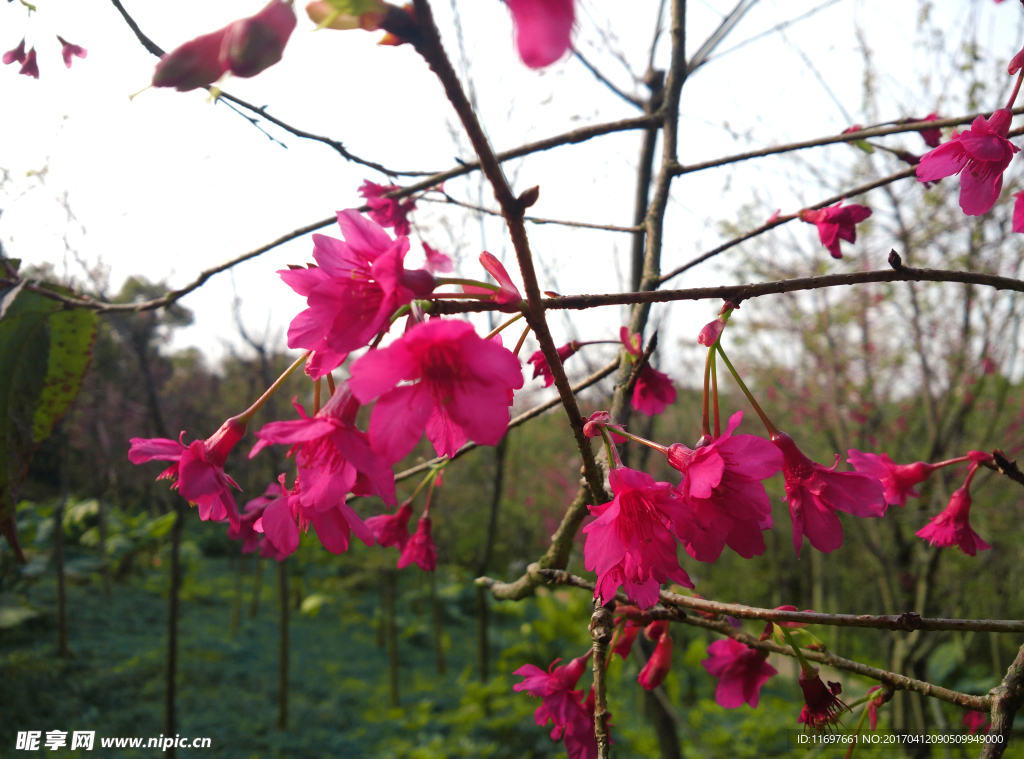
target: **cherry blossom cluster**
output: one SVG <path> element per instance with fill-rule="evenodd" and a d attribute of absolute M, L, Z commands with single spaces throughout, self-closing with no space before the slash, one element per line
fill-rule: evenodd
<path fill-rule="evenodd" d="M 450 277 L 455 265 L 447 255 L 423 242 L 423 264 L 407 267 L 417 198 L 399 187 L 365 181 L 359 190 L 369 210 L 345 209 L 336 214 L 341 237 L 313 234 L 312 262 L 278 271 L 282 282 L 307 301 L 289 324 L 287 345 L 304 353 L 259 399 L 204 440 L 131 439 L 131 462 L 171 461 L 160 475 L 207 520 L 227 523 L 229 538 L 241 541 L 243 550 L 280 561 L 297 551 L 302 533 L 312 525 L 321 544 L 335 555 L 348 550 L 353 534 L 366 545 L 397 548 L 397 566 L 433 571 L 437 564 L 430 507 L 446 468 L 468 442 L 496 446 L 508 431 L 510 406 L 525 384 L 520 354 L 529 326 L 510 350 L 500 333 L 525 315 L 527 303 L 500 261 L 485 250 L 479 258 L 487 280 Z M 637 436 L 605 410 L 586 417 L 583 433 L 605 445 L 609 501 L 588 505 L 592 520 L 584 526 L 583 565 L 597 576 L 594 595 L 599 605 L 618 600 L 611 650 L 626 659 L 641 632 L 654 646 L 637 679 L 647 691 L 661 686 L 670 671 L 673 645 L 669 620 L 651 618 L 664 585 L 695 588 L 679 561 L 680 545 L 693 560 L 713 564 L 727 547 L 746 560 L 765 553 L 764 532 L 773 528 L 772 505 L 763 483 L 781 472 L 798 557 L 806 539 L 813 549 L 828 553 L 844 543 L 839 511 L 861 518 L 883 518 L 890 506 L 903 507 L 935 470 L 965 463 L 967 476 L 946 507 L 916 533 L 934 546 L 957 547 L 970 557 L 990 547 L 970 526 L 971 486 L 979 467 L 995 468 L 994 455 L 976 450 L 942 462 L 897 464 L 888 454 L 847 450 L 847 471 L 810 460 L 793 438 L 774 425 L 726 354 L 721 341 L 737 304 L 726 302 L 717 318 L 699 330 L 698 343 L 706 348 L 702 427 L 692 448 L 680 442 L 660 443 Z M 252 77 L 280 60 L 297 22 L 291 2 L 272 0 L 260 12 L 185 43 L 160 59 L 152 85 L 184 91 L 215 86 L 225 75 Z M 960 173 L 960 206 L 967 215 L 983 215 L 998 201 L 1003 173 L 1018 150 L 1007 138 L 1024 69 L 1024 49 L 1008 66 L 1019 77 L 1008 105 L 943 143 L 940 128 L 923 126 L 918 132 L 932 150 L 921 157 L 895 151 L 926 184 Z M 574 759 L 596 757 L 594 689 L 576 689 L 592 651 L 562 666 L 523 665 L 515 689 L 542 700 L 534 716 Z M 284 445 L 295 466 L 294 476 L 282 474 L 240 512 L 232 492 L 239 487 L 224 468 L 230 451 L 244 438 L 250 419 L 300 366 L 315 385 L 311 412 L 294 398 L 295 418 L 268 422 L 256 432 L 250 458 L 270 445 Z M 571 48 L 575 15 L 574 0 L 508 0 L 520 58 L 534 69 L 559 61 Z M 776 674 L 764 651 L 729 637 L 710 645 L 703 666 L 717 681 L 716 700 L 722 707 L 758 706 L 761 687 Z M 618 349 L 630 376 L 632 409 L 650 418 L 665 411 L 678 397 L 672 378 L 650 365 L 652 348 L 623 326 L 617 340 L 575 340 L 555 349 L 561 365 L 588 346 L 610 344 Z M 825 683 L 800 650 L 821 646 L 799 623 L 768 623 L 761 637 L 789 644 L 800 662 L 799 683 L 806 701 L 798 721 L 813 730 L 833 725 L 847 709 L 839 683 Z M 414 11 L 375 0 L 313 0 L 305 12 L 322 29 L 385 30 L 381 45 L 406 43 Z M 842 202 L 786 216 L 815 225 L 822 244 L 834 258 L 842 258 L 840 242 L 856 243 L 857 225 L 871 217 L 871 208 Z M 482 336 L 468 320 L 426 316 L 433 302 L 448 299 L 480 300 L 514 316 Z M 766 437 L 738 433 L 744 412 L 735 410 L 722 425 L 717 382 L 720 359 L 766 428 Z M 393 467 L 420 445 L 424 435 L 439 458 L 410 496 L 399 504 Z M 668 483 L 623 465 L 618 446 L 633 442 L 656 450 L 676 473 Z M 388 511 L 362 519 L 349 504 L 358 497 L 379 497 Z M 541 350 L 526 360 L 546 388 L 556 376 Z M 865 697 L 872 730 L 890 690 L 871 690 Z M 23 44 L 4 56 L 4 62 L 35 66 L 34 49 L 26 55 Z M 1018 193 L 1013 230 L 1024 231 L 1024 193 Z M 409 527 L 417 498 L 426 492 L 414 532 Z M 65 61 L 86 51 L 63 42 Z M 333 373 L 345 364 L 348 378 L 336 382 Z M 321 405 L 321 382 L 326 381 L 330 394 Z M 934 113 L 906 123 L 936 122 Z M 768 225 L 784 220 L 777 211 Z"/>

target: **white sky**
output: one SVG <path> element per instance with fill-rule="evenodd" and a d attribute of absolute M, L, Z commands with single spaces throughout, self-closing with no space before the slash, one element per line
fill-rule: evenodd
<path fill-rule="evenodd" d="M 110 265 L 114 290 L 132 273 L 181 287 L 196 273 L 343 208 L 360 205 L 357 189 L 363 179 L 384 182 L 378 173 L 344 160 L 328 147 L 266 128 L 289 147 L 284 150 L 222 105 L 208 105 L 205 92 L 148 91 L 129 101 L 150 79 L 155 62 L 107 1 L 41 0 L 30 20 L 19 3 L 0 3 L 0 49 L 12 49 L 25 33 L 38 50 L 41 79 L 18 76 L 16 66 L 0 68 L 0 165 L 11 173 L 0 195 L 0 236 L 8 255 L 82 272 L 65 251 L 64 237 L 85 261 Z M 916 31 L 920 12 L 929 4 L 950 49 L 958 49 L 973 8 L 977 10 L 977 38 L 984 48 L 1006 60 L 1020 47 L 1021 10 L 1017 3 L 986 0 L 839 0 L 811 18 L 726 55 L 694 73 L 683 90 L 680 157 L 684 164 L 775 143 L 836 133 L 853 122 L 870 122 L 862 110 L 864 66 L 858 32 L 874 56 L 881 121 L 944 109 L 940 72 Z M 380 33 L 312 31 L 302 12 L 283 62 L 253 79 L 228 81 L 225 89 L 308 131 L 339 139 L 354 153 L 398 169 L 441 170 L 470 155 L 439 84 L 409 47 L 376 47 Z M 515 56 L 509 14 L 498 0 L 461 0 L 458 4 L 472 80 L 485 126 L 497 149 L 636 113 L 570 57 L 540 73 L 525 68 Z M 663 269 L 668 270 L 721 241 L 716 225 L 752 203 L 765 216 L 777 207 L 788 213 L 825 196 L 813 175 L 838 180 L 858 156 L 842 145 L 801 153 L 798 160 L 774 159 L 677 178 L 667 219 Z M 540 184 L 541 199 L 530 212 L 542 217 L 630 225 L 641 133 L 630 132 L 562 148 L 505 165 L 516 190 Z M 268 323 L 281 334 L 303 304 L 273 273 L 286 264 L 309 261 L 313 243 L 307 236 L 215 277 L 181 302 L 197 316 L 195 326 L 179 332 L 174 346 L 197 345 L 214 360 L 238 338 L 230 315 L 235 283 L 248 327 L 258 332 Z M 530 228 L 545 286 L 566 294 L 623 289 L 617 271 L 628 277 L 629 235 L 546 226 Z M 656 0 L 610 3 L 580 0 L 577 47 L 621 86 L 632 90 L 630 75 L 608 48 L 603 32 L 641 74 L 654 25 Z M 463 276 L 483 276 L 475 258 L 483 247 L 502 258 L 512 258 L 499 220 L 480 221 L 463 211 L 421 203 L 408 264 L 421 262 L 420 238 L 459 257 Z M 173 4 L 123 0 L 144 32 L 166 49 L 260 9 L 262 0 L 181 0 Z M 721 46 L 721 52 L 822 4 L 822 0 L 760 0 Z M 661 345 L 690 344 L 719 306 L 707 303 L 674 305 Z M 690 0 L 687 48 L 694 52 L 734 4 L 733 0 Z M 612 337 L 622 317 L 616 308 L 572 319 L 583 339 Z M 459 58 L 450 2 L 435 0 L 435 12 L 452 59 Z M 720 269 L 706 265 L 673 282 L 676 287 L 725 283 Z M 89 49 L 89 58 L 64 69 L 55 33 Z M 478 174 L 445 185 L 454 196 L 475 201 L 481 188 Z M 889 142 L 924 152 L 916 134 Z M 815 231 L 808 225 L 792 232 L 813 244 Z M 554 315 L 556 338 L 565 337 L 566 321 Z M 70 223 L 60 201 L 65 195 L 78 223 Z M 657 60 L 664 67 L 669 49 L 663 41 Z M 483 191 L 484 205 L 495 206 L 491 192 Z"/>

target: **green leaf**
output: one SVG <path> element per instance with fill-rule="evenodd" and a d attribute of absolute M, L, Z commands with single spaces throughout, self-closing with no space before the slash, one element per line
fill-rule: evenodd
<path fill-rule="evenodd" d="M 94 312 L 84 310 L 66 311 L 58 301 L 16 287 L 3 294 L 4 311 L 0 323 L 0 463 L 0 530 L 21 558 L 14 522 L 12 505 L 14 492 L 26 475 L 35 449 L 50 435 L 77 395 L 90 359 L 96 332 L 97 317 Z M 55 292 L 68 292 L 60 288 L 52 287 Z"/>
<path fill-rule="evenodd" d="M 872 154 L 875 152 L 875 148 L 869 143 L 865 140 L 857 140 L 850 143 L 858 148 L 868 154 Z"/>
<path fill-rule="evenodd" d="M 380 13 L 386 10 L 383 3 L 379 0 L 327 0 L 327 4 L 344 15 L 348 15 L 358 17 L 365 13 Z"/>

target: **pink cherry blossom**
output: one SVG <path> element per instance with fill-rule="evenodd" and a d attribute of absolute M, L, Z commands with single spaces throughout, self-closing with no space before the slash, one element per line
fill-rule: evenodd
<path fill-rule="evenodd" d="M 671 668 L 672 644 L 668 621 L 662 620 L 651 623 L 645 630 L 645 638 L 658 641 L 655 649 L 638 676 L 638 683 L 648 691 L 652 690 L 662 684 Z"/>
<path fill-rule="evenodd" d="M 410 234 L 410 226 L 408 216 L 416 207 L 415 199 L 403 199 L 382 197 L 388 193 L 400 190 L 400 186 L 390 185 L 379 185 L 365 179 L 358 192 L 366 199 L 370 208 L 369 215 L 372 219 L 383 227 L 394 228 L 396 235 L 405 236 Z M 428 261 L 430 251 L 428 249 Z"/>
<path fill-rule="evenodd" d="M 707 652 L 710 657 L 700 662 L 708 673 L 719 680 L 715 694 L 715 703 L 724 708 L 738 708 L 745 702 L 752 708 L 758 708 L 760 689 L 771 677 L 777 674 L 777 670 L 767 662 L 767 652 L 756 650 L 730 638 L 713 641 L 708 647 Z"/>
<path fill-rule="evenodd" d="M 677 392 L 671 379 L 667 374 L 655 369 L 648 364 L 641 371 L 636 383 L 631 402 L 633 409 L 646 416 L 650 417 L 655 416 L 663 412 L 667 406 L 675 403 Z"/>
<path fill-rule="evenodd" d="M 276 549 L 285 556 L 291 555 L 298 548 L 301 530 L 305 531 L 312 524 L 321 543 L 330 553 L 339 554 L 348 549 L 352 532 L 368 546 L 374 545 L 374 537 L 369 529 L 348 505 L 341 501 L 332 508 L 322 510 L 302 505 L 301 481 L 297 478 L 291 491 L 285 485 L 285 474 L 279 478 L 283 495 L 268 504 L 253 528 L 258 532 L 263 532 Z"/>
<path fill-rule="evenodd" d="M 499 304 L 517 303 L 523 299 L 520 292 L 509 276 L 505 268 L 498 259 L 485 250 L 479 257 L 481 265 L 496 281 L 499 286 L 499 291 L 494 291 L 486 288 L 469 285 L 463 285 L 463 291 L 467 293 L 486 295 L 491 296 Z"/>
<path fill-rule="evenodd" d="M 390 461 L 398 461 L 414 448 L 424 430 L 439 456 L 452 456 L 469 438 L 482 445 L 496 445 L 507 430 L 509 393 L 524 386 L 520 362 L 512 353 L 493 341 L 487 341 L 478 336 L 470 323 L 456 320 L 434 319 L 414 326 L 387 347 L 369 352 L 352 364 L 349 386 L 363 404 L 379 397 L 370 420 L 370 439 L 375 450 Z M 405 379 L 413 384 L 398 385 Z"/>
<path fill-rule="evenodd" d="M 710 443 L 693 451 L 680 444 L 673 444 L 667 451 L 668 463 L 685 476 L 678 488 L 684 507 L 680 512 L 681 516 L 674 524 L 675 533 L 686 545 L 688 554 L 701 561 L 712 562 L 717 560 L 726 544 L 746 559 L 764 553 L 765 546 L 761 531 L 772 527 L 771 503 L 760 481 L 775 475 L 783 466 L 783 455 L 771 442 L 755 435 L 732 435 L 742 420 L 742 411 L 737 411 L 730 419 L 725 431 Z"/>
<path fill-rule="evenodd" d="M 254 16 L 238 20 L 227 26 L 220 53 L 221 64 L 234 75 L 243 78 L 252 77 L 280 61 L 285 47 L 298 22 L 292 4 L 277 0 L 273 0 Z"/>
<path fill-rule="evenodd" d="M 595 699 L 592 685 L 582 706 L 586 722 L 585 726 L 574 724 L 565 732 L 564 743 L 568 759 L 598 759 L 598 750 L 595 733 Z M 609 728 L 608 735 L 609 746 L 614 744 Z M 612 727 L 609 722 L 608 728 Z"/>
<path fill-rule="evenodd" d="M 885 501 L 889 505 L 897 505 L 904 507 L 908 497 L 920 497 L 920 493 L 914 487 L 927 479 L 936 467 L 924 462 L 902 465 L 895 464 L 886 453 L 879 454 L 865 453 L 849 448 L 847 461 L 858 471 L 878 479 L 883 484 Z"/>
<path fill-rule="evenodd" d="M 62 44 L 62 56 L 66 67 L 70 69 L 72 64 L 72 58 L 77 57 L 83 59 L 87 57 L 87 50 L 81 46 L 68 42 L 58 35 L 57 38 Z"/>
<path fill-rule="evenodd" d="M 19 70 L 19 74 L 29 76 L 35 79 L 39 80 L 39 71 L 36 52 L 34 46 L 29 51 L 22 66 Z"/>
<path fill-rule="evenodd" d="M 442 273 L 451 273 L 454 268 L 453 262 L 449 256 L 435 249 L 426 243 L 422 243 L 426 257 L 425 269 L 433 274 Z"/>
<path fill-rule="evenodd" d="M 804 694 L 805 704 L 797 722 L 806 724 L 809 729 L 818 730 L 826 728 L 837 723 L 839 717 L 848 707 L 837 697 L 842 691 L 841 684 L 829 682 L 827 688 L 818 674 L 818 668 L 812 668 L 811 671 L 800 670 L 798 682 Z"/>
<path fill-rule="evenodd" d="M 1006 139 L 1012 119 L 1012 113 L 1007 109 L 999 109 L 988 119 L 982 116 L 977 117 L 970 128 L 959 134 L 954 130 L 951 140 L 941 145 L 923 156 L 917 170 L 918 181 L 932 181 L 956 174 L 961 175 L 960 207 L 966 215 L 977 216 L 988 212 L 998 199 L 1002 186 L 1003 173 L 1019 148 Z"/>
<path fill-rule="evenodd" d="M 405 501 L 394 515 L 384 514 L 368 518 L 364 521 L 370 529 L 379 545 L 383 547 L 396 546 L 401 552 L 409 540 L 408 523 L 412 513 L 411 503 Z"/>
<path fill-rule="evenodd" d="M 590 651 L 584 656 L 573 659 L 570 663 L 556 668 L 559 658 L 552 662 L 547 673 L 532 664 L 524 665 L 512 673 L 525 679 L 512 687 L 515 692 L 527 691 L 533 698 L 542 698 L 542 704 L 535 712 L 535 723 L 543 727 L 550 721 L 555 725 L 551 734 L 552 740 L 558 740 L 566 731 L 578 734 L 589 729 L 592 733 L 593 727 L 582 704 L 582 690 L 573 690 L 585 670 Z"/>
<path fill-rule="evenodd" d="M 962 719 L 962 725 L 968 728 L 968 735 L 976 735 L 980 729 L 983 734 L 987 734 L 990 730 L 989 715 L 985 713 L 971 710 L 966 710 Z"/>
<path fill-rule="evenodd" d="M 1014 210 L 1012 220 L 1012 231 L 1018 233 L 1024 233 L 1024 190 L 1014 194 L 1015 201 L 1014 206 Z"/>
<path fill-rule="evenodd" d="M 233 526 L 228 528 L 227 537 L 231 540 L 242 540 L 241 552 L 245 554 L 254 552 L 261 541 L 266 541 L 265 537 L 260 535 L 254 528 L 255 523 L 261 516 L 267 505 L 282 495 L 281 485 L 277 482 L 269 484 L 263 495 L 249 501 L 245 505 L 240 517 L 240 522 L 237 528 Z"/>
<path fill-rule="evenodd" d="M 310 371 L 326 373 L 342 362 L 349 352 L 365 345 L 380 332 L 388 328 L 391 317 L 398 308 L 430 293 L 436 285 L 432 275 L 425 270 L 408 270 L 402 265 L 410 244 L 407 237 L 392 238 L 377 224 L 349 208 L 336 214 L 345 241 L 321 235 L 313 235 L 315 267 L 280 270 L 278 274 L 295 292 L 307 298 L 308 308 L 293 318 L 288 331 L 288 347 L 324 352 L 332 360 L 318 362 Z"/>
<path fill-rule="evenodd" d="M 307 416 L 303 407 L 293 400 L 301 419 L 268 423 L 255 434 L 259 440 L 250 453 L 250 459 L 265 447 L 274 444 L 290 445 L 288 456 L 295 456 L 299 477 L 302 482 L 302 505 L 322 511 L 330 509 L 354 489 L 360 473 L 365 474 L 374 492 L 389 505 L 396 504 L 394 475 L 389 463 L 373 452 L 367 435 L 356 428 L 355 421 L 359 405 L 345 382 L 340 382 L 333 395 L 313 418 Z"/>
<path fill-rule="evenodd" d="M 973 529 L 969 522 L 969 515 L 972 502 L 969 489 L 979 464 L 972 464 L 964 484 L 953 493 L 947 507 L 939 514 L 931 519 L 930 523 L 918 531 L 916 535 L 939 547 L 950 547 L 956 544 L 964 554 L 975 556 L 979 550 L 987 550 L 991 548 Z"/>
<path fill-rule="evenodd" d="M 928 147 L 937 148 L 941 142 L 941 128 L 928 128 L 919 130 L 919 133 Z M 932 112 L 922 119 L 912 119 L 915 121 L 921 121 L 925 122 L 938 120 L 940 118 L 937 113 Z"/>
<path fill-rule="evenodd" d="M 621 617 L 619 622 L 624 621 L 622 632 L 612 652 L 618 654 L 624 661 L 631 652 L 635 640 L 640 631 L 644 628 L 643 624 L 633 619 L 625 617 Z M 617 611 L 623 607 L 619 606 Z"/>
<path fill-rule="evenodd" d="M 726 324 L 723 320 L 717 318 L 704 326 L 701 330 L 698 336 L 698 344 L 711 348 L 718 340 L 725 328 Z"/>
<path fill-rule="evenodd" d="M 541 68 L 556 62 L 570 49 L 572 31 L 575 21 L 573 0 L 508 0 L 507 4 L 513 16 L 516 33 L 516 43 L 521 59 L 529 68 Z"/>
<path fill-rule="evenodd" d="M 836 205 L 821 209 L 800 211 L 799 218 L 805 222 L 814 224 L 817 228 L 820 240 L 829 251 L 833 258 L 840 259 L 842 255 L 840 248 L 840 240 L 845 240 L 852 243 L 856 240 L 856 224 L 870 217 L 872 212 L 870 208 L 856 204 L 842 206 L 842 201 Z"/>
<path fill-rule="evenodd" d="M 670 377 L 647 364 L 641 371 L 636 383 L 631 401 L 632 408 L 649 417 L 662 413 L 667 406 L 675 402 L 677 396 L 677 392 Z M 640 359 L 642 355 L 640 334 L 630 334 L 628 328 L 624 326 L 620 328 L 620 340 L 627 351 L 634 360 Z"/>
<path fill-rule="evenodd" d="M 23 38 L 21 42 L 14 48 L 3 54 L 2 60 L 3 64 L 8 65 L 16 62 L 20 64 L 24 63 L 27 57 L 25 47 L 25 38 Z"/>
<path fill-rule="evenodd" d="M 839 458 L 837 454 L 835 465 L 831 468 L 814 463 L 801 452 L 790 436 L 784 433 L 776 433 L 771 440 L 783 452 L 785 487 L 793 524 L 794 547 L 798 556 L 802 545 L 802 538 L 805 533 L 812 546 L 821 552 L 830 552 L 840 547 L 843 539 L 842 525 L 835 512 L 839 510 L 861 517 L 883 517 L 887 505 L 882 484 L 874 477 L 857 472 L 835 472 Z"/>
<path fill-rule="evenodd" d="M 533 365 L 534 369 L 533 378 L 543 377 L 545 387 L 550 387 L 554 381 L 551 369 L 542 351 L 538 350 L 528 358 L 528 363 Z M 577 351 L 577 347 L 574 341 L 557 348 L 558 358 L 563 363 Z"/>
<path fill-rule="evenodd" d="M 401 550 L 401 554 L 397 563 L 397 568 L 402 569 L 414 563 L 423 570 L 431 572 L 436 569 L 437 559 L 437 550 L 431 535 L 432 522 L 430 517 L 425 514 L 418 521 L 416 531 L 409 539 Z"/>
<path fill-rule="evenodd" d="M 682 518 L 682 501 L 669 483 L 657 482 L 645 473 L 621 467 L 610 471 L 609 480 L 614 496 L 613 501 L 588 508 L 597 519 L 582 529 L 587 535 L 584 551 L 586 569 L 598 574 L 595 596 L 607 600 L 613 599 L 619 587 L 624 585 L 628 598 L 642 608 L 649 608 L 657 602 L 660 585 L 670 579 L 692 589 L 693 584 L 678 563 L 675 540 L 669 528 L 669 524 Z"/>
<path fill-rule="evenodd" d="M 157 478 L 174 480 L 171 487 L 189 502 L 197 505 L 200 518 L 205 521 L 222 521 L 227 518 L 234 529 L 239 529 L 240 518 L 230 487 L 241 488 L 223 471 L 228 454 L 245 433 L 246 424 L 234 417 L 224 422 L 212 436 L 204 441 L 196 440 L 186 446 L 181 441 L 185 433 L 181 433 L 179 440 L 131 438 L 130 443 L 129 460 L 136 465 L 155 460 L 175 462 Z"/>

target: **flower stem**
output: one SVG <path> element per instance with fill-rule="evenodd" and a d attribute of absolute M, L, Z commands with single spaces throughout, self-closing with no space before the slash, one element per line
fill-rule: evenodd
<path fill-rule="evenodd" d="M 859 735 L 866 717 L 869 711 L 870 703 L 865 703 L 864 709 L 862 711 L 855 728 L 853 735 L 855 736 Z M 857 741 L 852 741 L 847 752 L 844 756 L 844 759 L 850 759 L 857 744 Z M 859 700 L 853 704 L 847 706 L 851 708 L 862 702 L 869 702 L 872 700 L 872 696 L 865 696 L 864 698 Z"/>
<path fill-rule="evenodd" d="M 633 434 L 621 429 L 615 429 L 614 432 L 628 439 L 646 446 L 658 451 L 663 454 L 667 454 L 667 447 Z"/>
<path fill-rule="evenodd" d="M 716 440 L 720 435 L 720 423 L 719 404 L 717 382 L 717 354 L 711 351 L 711 376 L 712 398 L 713 409 L 714 435 Z"/>
<path fill-rule="evenodd" d="M 247 423 L 255 414 L 283 384 L 289 375 L 306 361 L 313 351 L 307 351 L 292 363 L 282 374 L 250 407 L 236 418 L 238 421 Z"/>
<path fill-rule="evenodd" d="M 442 299 L 465 299 L 490 300 L 494 297 L 490 294 L 468 293 L 435 293 L 431 295 L 431 300 Z"/>
<path fill-rule="evenodd" d="M 612 442 L 608 432 L 602 424 L 600 429 L 608 458 L 609 464 L 614 468 L 619 468 L 623 466 L 621 459 L 615 446 Z"/>
<path fill-rule="evenodd" d="M 437 286 L 448 285 L 466 285 L 488 289 L 496 292 L 500 290 L 500 286 L 494 284 L 471 279 L 439 277 L 435 279 Z M 432 297 L 439 297 L 435 295 Z"/>
<path fill-rule="evenodd" d="M 788 629 L 780 625 L 779 627 L 784 637 L 793 650 L 795 655 L 799 662 L 804 673 L 810 675 L 814 673 L 815 669 L 807 660 L 804 656 L 801 649 L 792 636 Z"/>
<path fill-rule="evenodd" d="M 1023 68 L 1019 74 L 1013 90 L 1006 107 L 1006 108 L 1011 110 L 1021 88 L 1022 82 L 1024 79 L 1024 70 Z"/>
<path fill-rule="evenodd" d="M 392 325 L 402 316 L 410 313 L 411 309 L 411 304 L 406 304 L 397 309 L 390 319 L 390 324 Z"/>
<path fill-rule="evenodd" d="M 326 376 L 328 386 L 332 397 L 336 393 L 336 388 L 332 373 L 328 373 L 324 376 Z"/>
<path fill-rule="evenodd" d="M 484 339 L 489 340 L 500 333 L 506 328 L 524 316 L 520 313 L 492 330 L 492 331 L 488 333 Z"/>
<path fill-rule="evenodd" d="M 724 352 L 720 344 L 716 343 L 716 347 L 727 367 L 765 426 L 770 436 L 774 436 L 778 434 L 778 430 L 772 423 L 755 399 Z"/>
<path fill-rule="evenodd" d="M 711 436 L 709 407 L 710 399 L 710 386 L 711 366 L 712 356 L 714 352 L 714 346 L 708 349 L 705 364 L 702 403 L 702 436 Z"/>
<path fill-rule="evenodd" d="M 953 465 L 971 460 L 969 456 L 965 456 L 955 458 L 929 465 L 934 468 L 939 468 Z"/>
<path fill-rule="evenodd" d="M 529 333 L 531 329 L 528 325 L 524 330 L 515 347 L 513 354 L 518 357 L 520 350 L 521 350 L 526 338 Z"/>
<path fill-rule="evenodd" d="M 321 403 L 321 378 L 317 378 L 314 382 L 313 416 L 315 416 L 320 409 Z"/>

